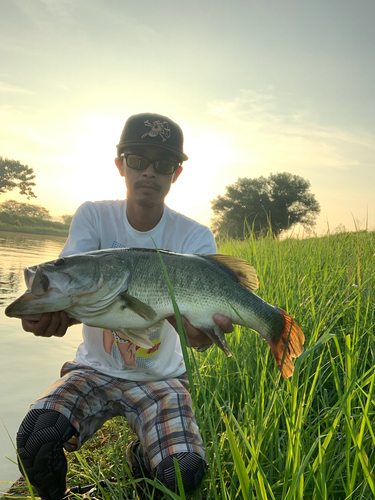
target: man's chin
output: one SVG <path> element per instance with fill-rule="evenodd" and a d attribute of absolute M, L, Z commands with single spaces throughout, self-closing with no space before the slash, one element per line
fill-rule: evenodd
<path fill-rule="evenodd" d="M 141 198 L 137 200 L 137 204 L 140 206 L 150 208 L 152 208 L 162 203 L 160 200 L 155 200 L 148 198 Z"/>

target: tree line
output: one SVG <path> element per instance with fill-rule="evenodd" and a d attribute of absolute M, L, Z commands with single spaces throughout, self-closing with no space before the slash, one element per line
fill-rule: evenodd
<path fill-rule="evenodd" d="M 320 206 L 315 197 L 310 191 L 310 182 L 302 177 L 285 172 L 270 175 L 267 179 L 262 176 L 258 178 L 239 178 L 236 183 L 226 187 L 226 193 L 222 196 L 220 195 L 211 202 L 214 218 L 212 222 L 214 234 L 224 237 L 244 239 L 251 232 L 256 235 L 273 233 L 277 237 L 281 231 L 289 229 L 299 223 L 306 228 L 310 228 L 315 224 L 315 220 L 320 211 Z"/>
<path fill-rule="evenodd" d="M 272 174 L 267 178 L 262 176 L 257 178 L 240 178 L 233 184 L 226 187 L 226 193 L 217 197 L 210 202 L 214 215 L 212 222 L 213 231 L 216 236 L 242 239 L 247 237 L 250 232 L 257 235 L 272 233 L 277 236 L 284 230 L 289 229 L 299 223 L 306 228 L 310 228 L 315 224 L 315 220 L 320 211 L 320 206 L 315 197 L 310 191 L 310 182 L 302 177 L 287 172 Z M 0 195 L 17 188 L 20 193 L 29 199 L 36 196 L 33 191 L 35 175 L 32 168 L 27 165 L 23 165 L 18 161 L 0 157 Z M 41 206 L 9 200 L 0 204 L 0 211 L 44 219 L 51 220 L 50 212 Z M 65 224 L 71 223 L 72 215 L 61 216 Z"/>
<path fill-rule="evenodd" d="M 14 200 L 7 200 L 7 201 L 0 203 L 0 212 L 5 212 L 11 215 L 18 215 L 24 217 L 32 217 L 41 219 L 47 221 L 51 221 L 52 217 L 50 214 L 49 210 L 39 205 L 27 203 L 18 202 Z M 60 216 L 64 224 L 69 224 L 74 216 L 66 214 Z"/>
<path fill-rule="evenodd" d="M 17 188 L 21 195 L 25 195 L 28 199 L 37 197 L 33 191 L 33 187 L 37 184 L 32 181 L 36 178 L 32 168 L 27 165 L 23 165 L 19 161 L 6 158 L 0 157 L 0 195 Z M 52 220 L 49 210 L 39 205 L 18 202 L 14 200 L 8 200 L 0 204 L 0 212 L 5 212 L 11 215 L 18 215 L 24 217 L 34 217 L 48 221 Z M 69 224 L 74 216 L 66 214 L 60 216 L 64 224 Z"/>

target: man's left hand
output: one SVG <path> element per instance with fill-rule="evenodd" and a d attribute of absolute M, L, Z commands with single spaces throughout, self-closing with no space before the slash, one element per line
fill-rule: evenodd
<path fill-rule="evenodd" d="M 211 346 L 213 342 L 205 333 L 191 325 L 191 323 L 184 317 L 182 317 L 183 322 L 186 332 L 188 338 L 190 342 L 191 347 L 197 347 L 199 348 L 207 346 Z M 213 317 L 214 322 L 219 326 L 220 326 L 225 333 L 231 333 L 233 330 L 233 325 L 231 321 L 227 316 L 220 314 L 215 314 Z M 167 318 L 170 324 L 177 330 L 177 324 L 175 316 L 172 316 Z"/>

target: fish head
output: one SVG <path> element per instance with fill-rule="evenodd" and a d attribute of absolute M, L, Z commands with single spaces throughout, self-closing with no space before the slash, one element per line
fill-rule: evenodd
<path fill-rule="evenodd" d="M 101 296 L 107 294 L 107 286 L 103 286 L 104 274 L 111 274 L 111 267 L 101 265 L 101 260 L 93 253 L 91 254 L 79 254 L 61 258 L 53 261 L 25 268 L 24 275 L 27 291 L 20 297 L 6 308 L 5 315 L 12 317 L 22 317 L 26 315 L 47 312 L 51 312 L 69 309 L 74 304 L 84 304 L 94 300 L 100 300 Z M 112 273 L 116 275 L 118 281 L 118 269 L 114 269 Z"/>

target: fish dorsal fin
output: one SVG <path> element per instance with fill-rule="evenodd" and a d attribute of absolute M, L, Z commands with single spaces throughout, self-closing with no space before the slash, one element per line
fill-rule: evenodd
<path fill-rule="evenodd" d="M 221 268 L 228 272 L 233 271 L 230 274 L 234 273 L 237 279 L 238 284 L 252 291 L 256 290 L 259 284 L 257 275 L 254 267 L 249 264 L 245 259 L 240 258 L 229 255 L 217 254 L 213 254 L 211 255 L 205 255 L 206 258 L 212 259 L 217 263 L 219 263 Z"/>
<path fill-rule="evenodd" d="M 135 313 L 144 319 L 148 321 L 155 319 L 157 315 L 156 311 L 150 306 L 136 298 L 130 295 L 126 292 L 120 293 L 120 297 L 124 305 L 124 308 L 128 307 L 130 309 Z"/>

